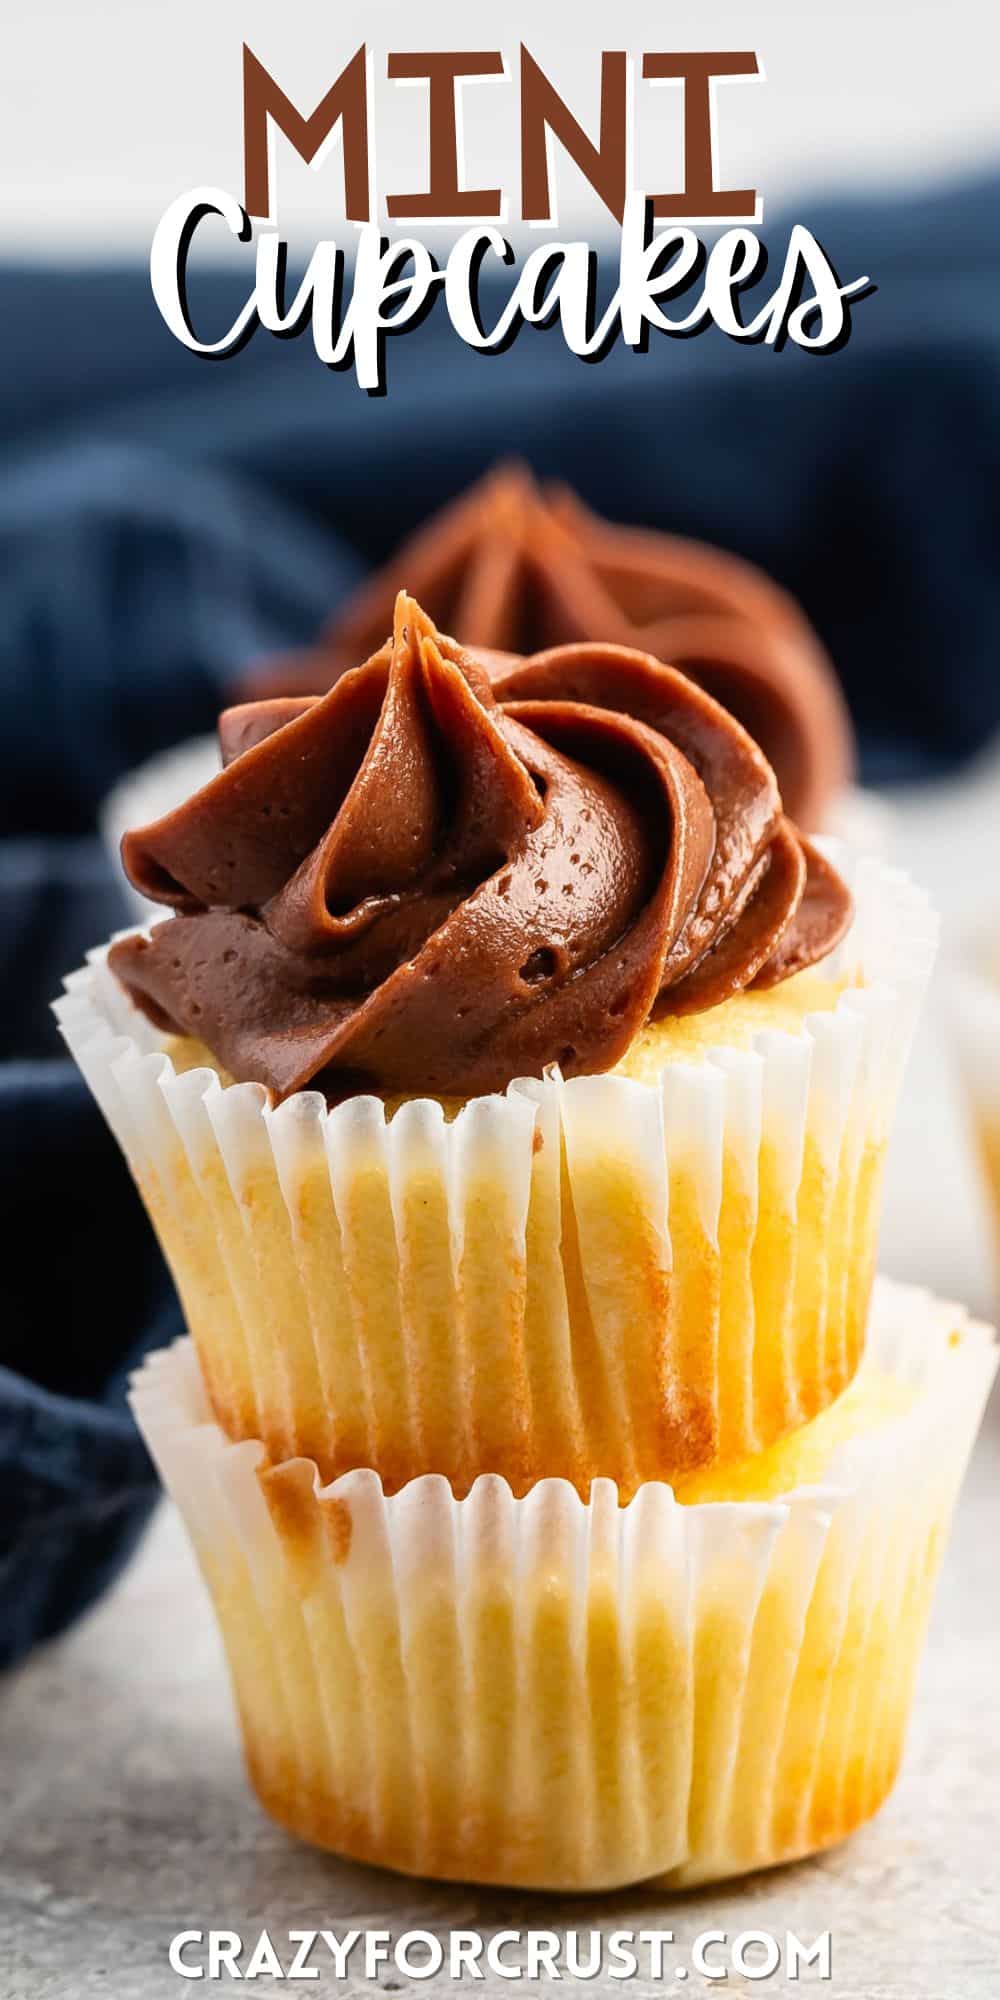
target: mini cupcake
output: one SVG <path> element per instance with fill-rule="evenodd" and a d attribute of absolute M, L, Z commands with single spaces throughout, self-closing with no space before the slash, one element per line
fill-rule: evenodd
<path fill-rule="evenodd" d="M 443 1474 L 461 1496 L 483 1472 L 502 1474 L 516 1494 L 554 1474 L 586 1495 L 594 1478 L 613 1478 L 621 1494 L 765 1448 L 839 1396 L 859 1362 L 874 1260 L 882 1161 L 907 1041 L 934 942 L 928 908 L 902 875 L 873 864 L 856 871 L 854 920 L 846 881 L 784 816 L 772 770 L 738 723 L 684 676 L 628 648 L 574 645 L 524 659 L 465 653 L 401 595 L 392 640 L 322 698 L 277 699 L 228 712 L 220 725 L 225 769 L 187 804 L 125 840 L 125 862 L 139 889 L 177 914 L 93 957 L 58 1007 L 64 1033 L 125 1151 L 174 1272 L 216 1417 L 228 1437 L 261 1440 L 274 1463 L 305 1454 L 327 1479 L 366 1465 L 393 1491 L 425 1472 Z"/>
<path fill-rule="evenodd" d="M 150 1358 L 133 1384 L 134 1413 L 186 1522 L 223 1630 L 252 1780 L 265 1808 L 294 1833 L 354 1858 L 426 1875 L 543 1889 L 599 1890 L 659 1875 L 682 1887 L 799 1857 L 839 1840 L 878 1808 L 896 1777 L 931 1593 L 954 1501 L 996 1363 L 991 1335 L 956 1309 L 883 1281 L 876 1293 L 868 1356 L 853 1386 L 820 1417 L 753 1460 L 679 1486 L 643 1485 L 623 1508 L 613 1485 L 597 1480 L 586 1502 L 566 1483 L 548 1478 L 519 1500 L 502 1479 L 483 1477 L 459 1500 L 443 1478 L 423 1477 L 389 1497 L 372 1471 L 352 1471 L 326 1487 L 308 1461 L 272 1465 L 261 1443 L 232 1444 L 213 1420 L 189 1342 Z"/>

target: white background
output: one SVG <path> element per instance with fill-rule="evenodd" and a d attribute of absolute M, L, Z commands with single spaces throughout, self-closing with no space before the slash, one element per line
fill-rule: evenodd
<path fill-rule="evenodd" d="M 990 0 L 828 0 L 690 0 L 598 9 L 591 0 L 548 0 L 531 7 L 481 0 L 431 0 L 412 8 L 341 0 L 50 0 L 6 0 L 0 11 L 0 249 L 32 255 L 146 253 L 154 223 L 172 197 L 196 183 L 222 184 L 239 194 L 242 183 L 241 44 L 245 39 L 302 111 L 310 112 L 363 38 L 375 50 L 377 159 L 381 195 L 422 186 L 426 156 L 426 93 L 386 82 L 385 55 L 391 48 L 502 48 L 515 72 L 522 38 L 588 130 L 596 132 L 600 49 L 754 48 L 765 66 L 766 80 L 720 86 L 720 161 L 727 185 L 755 185 L 771 204 L 794 191 L 922 182 L 967 171 L 1000 156 L 1000 9 Z M 484 82 L 465 91 L 468 166 L 473 185 L 495 185 L 502 160 L 516 208 L 517 90 L 514 82 Z M 340 153 L 312 174 L 282 142 L 278 158 L 282 232 L 311 240 L 343 230 Z M 680 185 L 680 90 L 640 83 L 639 184 L 650 188 Z M 573 166 L 560 161 L 560 224 L 597 229 L 604 213 Z"/>

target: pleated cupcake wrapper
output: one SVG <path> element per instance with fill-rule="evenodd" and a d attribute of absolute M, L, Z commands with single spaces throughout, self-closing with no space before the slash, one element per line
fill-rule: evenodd
<path fill-rule="evenodd" d="M 271 1467 L 260 1443 L 229 1444 L 213 1420 L 190 1342 L 152 1356 L 133 1382 L 134 1412 L 187 1525 L 222 1623 L 252 1776 L 265 1805 L 293 1831 L 352 1855 L 418 1873 L 539 1887 L 600 1888 L 664 1874 L 680 1886 L 792 1858 L 839 1838 L 877 1807 L 895 1775 L 932 1585 L 950 1513 L 996 1364 L 992 1335 L 955 1308 L 883 1280 L 876 1286 L 867 1368 L 913 1388 L 903 1415 L 833 1450 L 821 1484 L 773 1502 L 680 1506 L 667 1485 L 647 1484 L 623 1507 L 611 1482 L 597 1481 L 586 1504 L 566 1482 L 546 1478 L 519 1500 L 499 1477 L 484 1476 L 459 1500 L 443 1478 L 427 1474 L 388 1498 L 373 1471 L 351 1471 L 326 1487 L 306 1460 Z"/>
<path fill-rule="evenodd" d="M 801 1035 L 761 1031 L 750 1049 L 717 1049 L 703 1063 L 669 1063 L 655 1084 L 614 1075 L 515 1082 L 505 1094 L 472 1100 L 450 1120 L 434 1100 L 409 1101 L 389 1116 L 379 1098 L 359 1096 L 329 1112 L 319 1094 L 305 1091 L 273 1110 L 259 1085 L 226 1085 L 208 1068 L 177 1073 L 156 1032 L 132 1006 L 97 952 L 57 1004 L 63 1032 L 127 1156 L 174 1270 L 216 1415 L 230 1436 L 261 1438 L 277 1461 L 305 1452 L 328 1477 L 362 1463 L 376 1468 L 389 1487 L 434 1470 L 464 1491 L 480 1471 L 500 1471 L 518 1491 L 550 1472 L 587 1489 L 592 1476 L 612 1476 L 623 1489 L 758 1448 L 817 1411 L 849 1381 L 860 1356 L 875 1249 L 881 1163 L 910 1033 L 934 950 L 934 922 L 924 898 L 900 872 L 864 861 L 854 869 L 857 921 L 827 969 L 833 979 L 853 980 L 832 1011 L 808 1016 Z"/>
<path fill-rule="evenodd" d="M 185 741 L 127 773 L 105 798 L 100 817 L 102 836 L 115 867 L 122 875 L 125 892 L 138 922 L 158 921 L 163 911 L 127 882 L 120 865 L 121 840 L 126 832 L 149 823 L 184 802 L 212 778 L 220 768 L 219 742 L 214 734 Z M 878 795 L 850 785 L 834 798 L 828 812 L 826 832 L 859 852 L 887 859 L 893 847 L 893 812 Z"/>

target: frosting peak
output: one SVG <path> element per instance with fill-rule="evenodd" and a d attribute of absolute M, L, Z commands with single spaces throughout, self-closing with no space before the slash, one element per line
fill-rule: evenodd
<path fill-rule="evenodd" d="M 591 644 L 559 647 L 527 658 L 469 653 L 438 632 L 411 596 L 398 595 L 392 639 L 321 697 L 278 698 L 229 709 L 219 721 L 224 769 L 185 805 L 124 839 L 123 861 L 137 888 L 177 912 L 171 920 L 113 946 L 110 963 L 135 1000 L 161 1028 L 199 1036 L 235 1078 L 261 1080 L 280 1098 L 313 1083 L 334 1097 L 361 1089 L 474 1095 L 559 1062 L 565 1074 L 611 1068 L 652 1012 L 707 1008 L 752 983 L 771 983 L 825 955 L 846 927 L 850 903 L 842 884 L 783 816 L 775 778 L 761 752 L 730 715 L 683 675 L 630 648 Z"/>

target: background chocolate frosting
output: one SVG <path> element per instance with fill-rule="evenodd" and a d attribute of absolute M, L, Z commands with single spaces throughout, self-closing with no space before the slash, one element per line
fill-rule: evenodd
<path fill-rule="evenodd" d="M 829 804 L 853 774 L 853 732 L 834 667 L 812 627 L 794 600 L 754 565 L 691 538 L 612 524 L 589 512 L 566 487 L 539 487 L 526 467 L 500 466 L 418 530 L 384 568 L 357 587 L 310 653 L 255 669 L 252 692 L 326 690 L 337 671 L 373 653 L 389 628 L 400 575 L 440 628 L 461 634 L 465 644 L 526 654 L 576 638 L 633 646 L 685 671 L 735 715 L 764 750 L 777 776 L 785 808 L 806 829 L 822 827 Z"/>
<path fill-rule="evenodd" d="M 651 1014 L 707 1009 L 747 986 L 772 984 L 824 956 L 847 928 L 851 902 L 841 881 L 784 816 L 773 770 L 740 725 L 687 677 L 630 648 L 582 643 L 519 658 L 499 653 L 472 654 L 439 633 L 411 596 L 398 595 L 392 639 L 361 666 L 342 673 L 326 697 L 279 697 L 229 710 L 219 721 L 224 770 L 184 805 L 123 841 L 123 862 L 137 888 L 176 911 L 171 920 L 113 946 L 110 963 L 132 996 L 161 1029 L 199 1036 L 234 1078 L 259 1080 L 281 1098 L 312 1083 L 334 1098 L 365 1089 L 475 1095 L 558 1063 L 565 1075 L 611 1068 Z"/>

